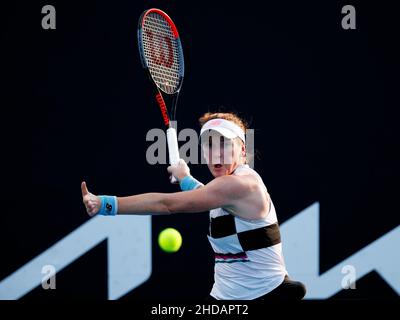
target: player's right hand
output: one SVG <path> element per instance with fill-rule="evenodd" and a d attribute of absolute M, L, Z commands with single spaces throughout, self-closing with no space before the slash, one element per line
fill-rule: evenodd
<path fill-rule="evenodd" d="M 89 216 L 93 216 L 98 213 L 101 207 L 101 198 L 89 192 L 86 185 L 86 182 L 82 182 L 81 187 L 83 202 L 86 208 L 86 210 L 89 215 Z"/>
<path fill-rule="evenodd" d="M 186 163 L 183 159 L 180 159 L 178 163 L 176 165 L 172 165 L 167 168 L 168 172 L 171 174 L 180 181 L 185 177 L 185 176 L 190 175 L 190 170 Z"/>

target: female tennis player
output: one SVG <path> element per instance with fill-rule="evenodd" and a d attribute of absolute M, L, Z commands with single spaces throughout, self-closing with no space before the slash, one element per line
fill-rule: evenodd
<path fill-rule="evenodd" d="M 127 197 L 97 196 L 89 192 L 85 183 L 81 185 L 83 200 L 89 215 L 142 214 L 166 214 L 210 211 L 210 225 L 208 238 L 215 253 L 215 281 L 208 299 L 227 300 L 236 300 L 303 299 L 306 290 L 302 283 L 290 280 L 285 267 L 278 221 L 273 203 L 260 176 L 246 164 L 245 132 L 246 127 L 243 121 L 233 113 L 207 113 L 200 118 L 201 130 L 201 146 L 209 169 L 214 178 L 210 183 L 204 185 L 190 175 L 190 171 L 183 159 L 175 166 L 168 167 L 168 172 L 177 178 L 183 192 L 169 193 L 146 193 Z"/>

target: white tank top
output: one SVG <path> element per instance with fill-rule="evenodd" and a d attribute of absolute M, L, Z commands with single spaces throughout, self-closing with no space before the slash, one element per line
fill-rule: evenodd
<path fill-rule="evenodd" d="M 280 285 L 287 273 L 284 262 L 277 218 L 274 206 L 271 200 L 269 213 L 265 218 L 257 220 L 248 220 L 233 215 L 221 208 L 210 210 L 210 226 L 208 238 L 215 254 L 215 267 L 214 284 L 210 295 L 219 300 L 251 300 L 266 294 Z M 260 176 L 247 165 L 241 165 L 234 171 L 233 175 L 244 171 L 256 176 L 263 186 L 267 190 Z"/>

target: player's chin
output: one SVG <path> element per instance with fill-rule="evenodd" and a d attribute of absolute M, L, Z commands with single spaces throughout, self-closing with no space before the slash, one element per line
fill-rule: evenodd
<path fill-rule="evenodd" d="M 209 168 L 212 174 L 215 178 L 218 177 L 223 176 L 228 174 L 230 172 L 222 165 L 209 165 Z"/>
<path fill-rule="evenodd" d="M 226 175 L 218 172 L 212 172 L 212 174 L 214 177 L 215 178 Z"/>

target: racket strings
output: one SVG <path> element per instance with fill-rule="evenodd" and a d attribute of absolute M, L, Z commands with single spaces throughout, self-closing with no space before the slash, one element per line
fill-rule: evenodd
<path fill-rule="evenodd" d="M 160 15 L 156 13 L 150 13 L 146 18 L 143 25 L 143 33 L 142 37 L 143 41 L 143 48 L 151 76 L 159 88 L 163 91 L 169 94 L 175 93 L 179 86 L 181 65 L 179 57 L 180 53 L 179 46 L 171 28 L 168 22 Z"/>

